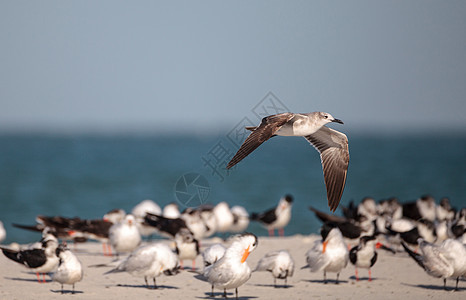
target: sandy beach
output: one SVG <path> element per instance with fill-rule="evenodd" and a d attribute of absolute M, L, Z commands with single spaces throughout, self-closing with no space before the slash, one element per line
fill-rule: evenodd
<path fill-rule="evenodd" d="M 466 291 L 466 281 L 460 280 L 459 291 L 453 292 L 455 280 L 447 280 L 448 291 L 444 291 L 442 279 L 430 277 L 405 253 L 392 254 L 379 249 L 378 261 L 372 269 L 372 283 L 367 280 L 367 270 L 359 269 L 360 281 L 355 281 L 354 268 L 350 263 L 340 274 L 340 284 L 335 284 L 336 273 L 327 273 L 328 283 L 324 285 L 322 273 L 311 273 L 308 268 L 301 269 L 305 264 L 305 254 L 315 239 L 320 237 L 316 235 L 305 236 L 295 235 L 289 237 L 279 238 L 259 237 L 259 247 L 249 256 L 247 262 L 252 270 L 264 254 L 270 251 L 284 249 L 289 250 L 296 264 L 294 276 L 288 279 L 289 288 L 284 288 L 282 279 L 277 281 L 278 288 L 273 287 L 273 276 L 268 272 L 254 272 L 248 282 L 239 288 L 239 299 L 307 299 L 311 298 L 324 299 L 393 299 L 401 298 L 418 299 L 459 299 Z M 161 276 L 157 278 L 158 290 L 146 289 L 143 278 L 134 277 L 126 273 L 102 275 L 112 267 L 91 267 L 91 265 L 112 263 L 113 257 L 103 256 L 101 244 L 92 242 L 70 247 L 82 262 L 84 269 L 84 279 L 76 284 L 75 294 L 70 294 L 71 286 L 65 286 L 65 294 L 61 294 L 60 284 L 51 281 L 47 277 L 47 283 L 38 284 L 36 276 L 24 267 L 7 259 L 4 255 L 0 255 L 1 274 L 0 279 L 0 299 L 61 299 L 65 298 L 86 299 L 210 299 L 210 284 L 199 279 L 199 275 L 191 270 L 191 261 L 184 261 L 186 268 L 175 276 Z M 202 241 L 201 250 L 221 239 L 215 238 Z M 222 299 L 223 291 L 215 290 L 215 298 Z M 202 256 L 196 258 L 196 266 L 202 266 Z M 227 292 L 229 298 L 234 298 L 234 289 Z"/>

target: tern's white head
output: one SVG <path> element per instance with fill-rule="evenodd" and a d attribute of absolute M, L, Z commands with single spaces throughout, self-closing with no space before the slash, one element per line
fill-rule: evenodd
<path fill-rule="evenodd" d="M 251 252 L 254 251 L 258 244 L 258 239 L 254 234 L 250 233 L 244 233 L 234 237 L 234 240 L 230 247 L 226 250 L 225 257 L 233 259 L 239 259 L 239 263 L 244 263 Z"/>

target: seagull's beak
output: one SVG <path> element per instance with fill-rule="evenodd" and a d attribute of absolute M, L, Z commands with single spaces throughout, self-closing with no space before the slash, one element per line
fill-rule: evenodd
<path fill-rule="evenodd" d="M 249 250 L 250 246 L 248 246 L 244 251 L 243 255 L 241 259 L 241 263 L 244 263 L 249 255 L 250 254 Z"/>
<path fill-rule="evenodd" d="M 323 244 L 322 254 L 323 253 L 325 253 L 327 244 L 328 244 L 328 241 L 324 241 Z"/>
<path fill-rule="evenodd" d="M 341 123 L 339 124 L 344 124 L 342 120 L 338 119 L 333 119 L 332 122 Z"/>

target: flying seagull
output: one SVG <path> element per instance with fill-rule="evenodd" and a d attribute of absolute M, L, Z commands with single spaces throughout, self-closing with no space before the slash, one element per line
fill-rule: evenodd
<path fill-rule="evenodd" d="M 325 182 L 327 190 L 328 205 L 332 211 L 335 211 L 340 201 L 344 189 L 349 160 L 348 140 L 345 134 L 329 128 L 323 125 L 333 122 L 344 124 L 341 120 L 335 118 L 328 113 L 323 112 L 301 113 L 288 113 L 290 112 L 264 117 L 260 125 L 256 127 L 245 127 L 252 132 L 244 142 L 238 151 L 228 164 L 226 169 L 230 169 L 266 141 L 272 137 L 277 135 L 282 136 L 303 136 L 320 153 Z"/>

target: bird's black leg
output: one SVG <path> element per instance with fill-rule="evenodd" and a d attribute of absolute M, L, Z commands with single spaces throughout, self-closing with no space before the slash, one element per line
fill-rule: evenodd
<path fill-rule="evenodd" d="M 63 288 L 63 284 L 61 284 L 61 294 L 65 293 L 64 292 Z"/>
<path fill-rule="evenodd" d="M 274 287 L 277 288 L 276 283 L 276 278 L 274 278 Z"/>
<path fill-rule="evenodd" d="M 211 297 L 214 297 L 214 285 L 212 285 L 211 293 Z"/>
<path fill-rule="evenodd" d="M 339 273 L 337 273 L 336 282 L 336 284 L 339 284 Z"/>
<path fill-rule="evenodd" d="M 444 278 L 444 290 L 447 290 L 446 285 L 446 278 Z"/>
<path fill-rule="evenodd" d="M 224 298 L 227 299 L 227 296 L 226 289 L 224 289 Z"/>
<path fill-rule="evenodd" d="M 156 278 L 154 277 L 153 276 L 154 289 L 158 289 L 156 282 Z"/>
<path fill-rule="evenodd" d="M 238 300 L 238 288 L 235 288 L 235 290 L 236 300 Z"/>
<path fill-rule="evenodd" d="M 457 277 L 456 282 L 455 292 L 456 291 L 458 291 L 458 287 L 459 277 Z"/>
<path fill-rule="evenodd" d="M 75 292 L 75 284 L 73 284 L 72 287 L 72 294 L 76 293 Z"/>
<path fill-rule="evenodd" d="M 326 271 L 324 271 L 324 284 L 327 284 L 326 273 Z"/>
<path fill-rule="evenodd" d="M 287 277 L 285 277 L 285 288 L 289 287 L 287 285 Z"/>

